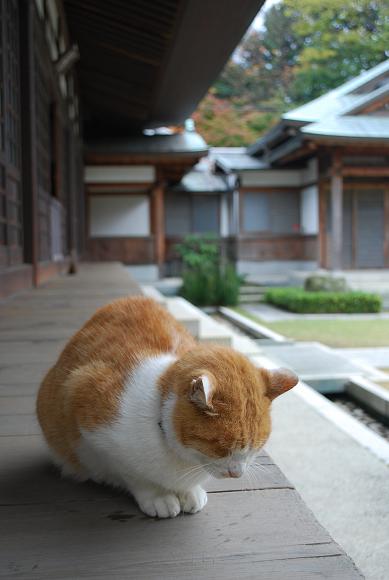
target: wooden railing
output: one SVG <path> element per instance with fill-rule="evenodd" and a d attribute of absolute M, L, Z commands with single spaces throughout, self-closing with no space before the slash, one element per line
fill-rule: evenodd
<path fill-rule="evenodd" d="M 236 251 L 238 259 L 250 261 L 291 260 L 317 260 L 317 235 L 312 235 L 292 234 L 290 235 L 284 235 L 261 237 L 239 237 L 236 242 L 237 246 Z"/>
<path fill-rule="evenodd" d="M 287 234 L 289 235 L 263 236 L 245 236 L 222 238 L 218 240 L 221 250 L 222 255 L 232 261 L 240 260 L 251 261 L 317 260 L 317 235 Z M 166 275 L 180 275 L 182 268 L 181 259 L 175 248 L 176 244 L 182 241 L 182 238 L 176 237 L 170 237 L 166 239 Z"/>
<path fill-rule="evenodd" d="M 87 255 L 89 260 L 94 261 L 120 261 L 125 264 L 151 264 L 155 262 L 154 239 L 151 235 L 150 237 L 113 237 L 89 238 L 87 241 Z"/>

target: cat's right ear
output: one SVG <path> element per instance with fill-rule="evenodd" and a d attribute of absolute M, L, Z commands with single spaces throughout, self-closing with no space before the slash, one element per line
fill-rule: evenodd
<path fill-rule="evenodd" d="M 272 400 L 282 394 L 286 392 L 292 388 L 297 384 L 299 380 L 296 374 L 292 370 L 281 368 L 273 370 L 266 370 L 262 369 L 262 376 L 264 372 L 267 378 L 267 390 L 266 395 Z"/>
<path fill-rule="evenodd" d="M 190 400 L 203 411 L 210 415 L 217 415 L 213 412 L 212 401 L 212 385 L 210 380 L 207 375 L 202 375 L 198 377 L 193 379 L 191 383 L 190 396 Z"/>

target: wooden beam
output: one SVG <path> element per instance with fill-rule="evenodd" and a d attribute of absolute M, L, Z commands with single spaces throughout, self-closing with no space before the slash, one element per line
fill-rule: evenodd
<path fill-rule="evenodd" d="M 332 270 L 340 270 L 342 267 L 342 253 L 343 239 L 342 235 L 343 225 L 343 187 L 342 164 L 342 156 L 340 151 L 335 149 L 332 158 L 331 177 L 330 181 L 331 185 L 331 223 L 332 227 L 331 246 L 331 264 L 330 266 Z"/>
<path fill-rule="evenodd" d="M 366 177 L 389 177 L 389 166 L 360 166 L 356 167 L 352 166 L 344 166 L 342 172 L 343 177 L 350 176 L 357 177 L 355 176 Z"/>

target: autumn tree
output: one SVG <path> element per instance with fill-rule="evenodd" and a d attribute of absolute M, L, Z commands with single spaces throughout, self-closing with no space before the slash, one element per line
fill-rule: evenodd
<path fill-rule="evenodd" d="M 195 115 L 198 128 L 211 145 L 225 145 L 248 144 L 256 139 L 271 126 L 282 112 L 313 99 L 384 60 L 389 57 L 389 0 L 325 0 L 283 0 L 266 10 L 263 30 L 252 30 L 244 39 Z"/>

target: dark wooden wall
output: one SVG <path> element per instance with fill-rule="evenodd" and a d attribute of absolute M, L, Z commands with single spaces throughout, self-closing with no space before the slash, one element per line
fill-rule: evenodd
<path fill-rule="evenodd" d="M 23 263 L 22 191 L 21 174 L 21 126 L 20 83 L 19 30 L 19 8 L 17 0 L 0 0 L 0 131 L 0 269 L 18 265 Z"/>
<path fill-rule="evenodd" d="M 239 260 L 252 261 L 267 261 L 308 260 L 317 261 L 317 235 L 310 235 L 293 234 L 286 235 L 255 237 L 239 237 L 237 241 L 237 257 Z"/>
<path fill-rule="evenodd" d="M 28 0 L 0 0 L 0 100 L 2 104 L 0 108 L 0 297 L 30 285 L 38 284 L 67 267 L 69 255 L 74 258 L 82 252 L 84 239 L 82 154 L 78 116 L 71 113 L 76 97 L 74 70 L 69 70 L 61 79 L 55 65 L 56 59 L 68 45 L 66 23 L 59 6 L 56 36 L 53 32 L 48 10 L 48 0 L 43 1 L 44 14 L 38 14 L 35 2 Z M 67 86 L 67 93 L 61 92 L 60 81 Z M 56 43 L 58 53 L 55 57 L 52 48 Z M 47 40 L 51 29 L 51 50 Z"/>

